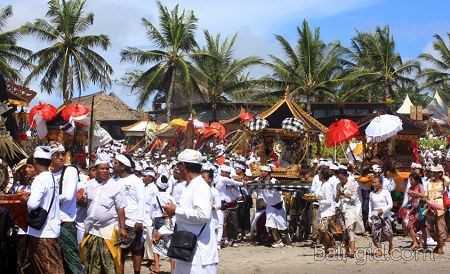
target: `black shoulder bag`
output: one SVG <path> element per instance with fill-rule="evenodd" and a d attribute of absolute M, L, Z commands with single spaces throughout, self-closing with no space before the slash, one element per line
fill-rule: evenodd
<path fill-rule="evenodd" d="M 49 208 L 47 210 L 41 207 L 39 207 L 29 212 L 28 216 L 27 217 L 27 225 L 31 227 L 40 230 L 44 225 L 46 221 L 48 216 L 48 212 L 51 208 L 54 200 L 56 184 L 55 181 L 53 174 L 52 173 L 53 185 L 53 192 L 52 197 Z"/>
<path fill-rule="evenodd" d="M 187 231 L 176 231 L 172 234 L 169 248 L 168 249 L 167 256 L 173 259 L 176 259 L 187 262 L 192 262 L 195 252 L 197 245 L 197 241 L 199 236 L 200 236 L 207 224 L 205 223 L 202 227 L 199 233 L 196 236 L 194 233 Z"/>

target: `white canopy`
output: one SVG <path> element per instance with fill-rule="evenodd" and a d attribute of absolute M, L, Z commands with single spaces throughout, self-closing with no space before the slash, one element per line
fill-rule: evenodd
<path fill-rule="evenodd" d="M 411 101 L 408 94 L 407 94 L 401 106 L 397 111 L 398 114 L 410 114 L 411 107 L 414 106 Z"/>
<path fill-rule="evenodd" d="M 435 121 L 440 124 L 446 124 L 448 119 L 448 106 L 440 96 L 438 92 L 435 92 L 433 99 L 427 106 L 424 110 L 424 113 L 430 115 L 432 120 Z"/>
<path fill-rule="evenodd" d="M 144 136 L 145 134 L 146 129 L 149 122 L 150 121 L 139 121 L 127 127 L 122 127 L 122 131 L 124 132 L 126 136 Z"/>
<path fill-rule="evenodd" d="M 388 114 L 384 114 L 374 118 L 369 124 L 366 128 L 365 131 L 367 138 L 368 142 L 382 142 L 397 134 L 397 133 L 403 129 L 402 124 L 402 120 L 397 116 L 392 115 Z"/>

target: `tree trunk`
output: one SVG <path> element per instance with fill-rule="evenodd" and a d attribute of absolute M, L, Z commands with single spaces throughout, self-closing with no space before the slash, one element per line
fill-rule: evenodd
<path fill-rule="evenodd" d="M 69 66 L 68 53 L 66 49 L 66 53 L 64 59 L 63 69 L 62 82 L 62 87 L 61 85 L 62 90 L 64 103 L 65 103 L 71 99 L 71 96 L 69 96 L 67 88 L 67 83 Z"/>
<path fill-rule="evenodd" d="M 212 98 L 212 107 L 211 105 L 212 113 L 212 121 L 215 122 L 217 121 L 217 98 L 216 94 L 217 95 L 215 91 L 213 89 Z"/>
<path fill-rule="evenodd" d="M 391 96 L 389 83 L 387 82 L 386 81 L 384 88 L 384 102 L 385 102 L 389 101 L 387 100 L 390 99 Z"/>
<path fill-rule="evenodd" d="M 372 92 L 369 88 L 368 95 L 368 103 L 372 103 Z"/>
<path fill-rule="evenodd" d="M 167 122 L 169 122 L 171 121 L 172 109 L 172 100 L 174 87 L 175 81 L 175 72 L 176 74 L 175 68 L 172 72 L 169 88 L 167 95 L 166 102 L 166 112 Z"/>
<path fill-rule="evenodd" d="M 306 96 L 306 111 L 309 113 L 311 113 L 311 96 L 309 95 L 309 91 Z"/>

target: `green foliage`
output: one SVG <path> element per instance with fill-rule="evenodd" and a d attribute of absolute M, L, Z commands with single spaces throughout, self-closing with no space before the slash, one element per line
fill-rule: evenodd
<path fill-rule="evenodd" d="M 17 41 L 21 34 L 21 30 L 20 29 L 2 32 L 6 24 L 8 19 L 13 15 L 13 11 L 11 6 L 7 6 L 3 8 L 0 8 L 0 73 L 7 79 L 16 81 L 21 79 L 20 72 L 22 68 L 31 68 L 31 64 L 27 60 L 32 52 L 29 50 L 24 48 L 17 45 Z"/>
<path fill-rule="evenodd" d="M 446 147 L 447 143 L 446 137 L 441 137 L 431 136 L 427 136 L 429 137 L 420 138 L 419 141 L 419 148 L 422 150 L 440 150 L 442 146 L 443 147 Z"/>
<path fill-rule="evenodd" d="M 353 88 L 359 89 L 369 96 L 369 100 L 382 101 L 386 102 L 396 96 L 398 90 L 406 87 L 412 89 L 417 86 L 417 82 L 413 77 L 415 72 L 420 72 L 420 64 L 416 61 L 403 61 L 400 55 L 396 50 L 394 39 L 390 31 L 389 27 L 377 27 L 374 33 L 364 32 L 357 32 L 357 34 L 352 40 L 352 45 L 349 51 L 351 66 L 351 72 L 346 79 Z"/>
<path fill-rule="evenodd" d="M 191 68 L 192 66 L 189 60 L 189 56 L 197 45 L 194 36 L 197 25 L 197 19 L 192 11 L 180 10 L 178 4 L 170 11 L 158 1 L 159 15 L 159 27 L 142 17 L 142 22 L 145 28 L 148 39 L 152 42 L 155 49 L 150 50 L 146 50 L 133 47 L 129 47 L 121 51 L 122 62 L 131 62 L 140 65 L 151 65 L 144 72 L 133 79 L 132 88 L 139 92 L 139 101 L 138 108 L 142 108 L 147 103 L 151 96 L 156 91 L 162 92 L 166 95 L 167 121 L 171 120 L 172 99 L 175 92 L 179 92 L 191 89 L 192 85 Z M 177 90 L 176 85 L 184 87 Z"/>
<path fill-rule="evenodd" d="M 201 92 L 205 94 L 213 112 L 213 120 L 217 120 L 217 103 L 224 100 L 227 97 L 234 97 L 234 95 L 245 90 L 253 84 L 246 73 L 249 67 L 259 64 L 263 61 L 255 56 L 251 56 L 238 59 L 233 56 L 233 51 L 235 42 L 237 35 L 221 40 L 220 33 L 213 37 L 208 31 L 204 31 L 206 45 L 192 54 L 193 64 L 193 74 L 195 81 Z"/>
<path fill-rule="evenodd" d="M 41 88 L 50 94 L 56 89 L 59 89 L 65 101 L 70 100 L 73 96 L 76 89 L 80 97 L 82 92 L 88 83 L 98 84 L 103 88 L 110 86 L 111 82 L 110 76 L 113 70 L 106 60 L 93 49 L 98 47 L 106 51 L 110 45 L 110 41 L 108 36 L 102 34 L 98 35 L 82 35 L 93 25 L 94 19 L 94 14 L 85 12 L 85 6 L 86 0 L 71 0 L 67 1 L 55 0 L 49 0 L 46 19 L 37 19 L 32 23 L 28 23 L 23 27 L 23 31 L 28 34 L 33 35 L 42 41 L 50 43 L 49 47 L 41 49 L 30 56 L 29 61 L 36 64 L 29 76 L 26 79 L 25 83 L 29 83 L 33 79 L 42 76 L 40 83 Z"/>
<path fill-rule="evenodd" d="M 327 96 L 331 97 L 336 96 L 336 91 L 339 83 L 339 79 L 343 76 L 345 69 L 345 62 L 343 58 L 344 49 L 337 43 L 332 43 L 326 44 L 321 40 L 319 28 L 311 29 L 305 19 L 301 27 L 297 27 L 298 39 L 295 45 L 291 45 L 282 35 L 275 35 L 277 41 L 282 47 L 287 58 L 283 58 L 271 55 L 271 62 L 266 64 L 272 71 L 271 75 L 262 79 L 261 83 L 275 90 L 268 95 L 283 95 L 283 93 L 288 93 L 294 97 L 305 96 L 308 110 L 312 99 L 322 96 Z"/>
<path fill-rule="evenodd" d="M 326 159 L 334 159 L 335 155 L 338 162 L 346 159 L 345 153 L 344 152 L 346 148 L 346 146 L 345 145 L 341 146 L 337 146 L 336 148 L 332 147 L 327 147 L 326 148 L 325 143 L 323 139 L 319 144 L 315 143 L 312 144 L 312 147 L 311 154 L 314 158 L 318 153 L 320 150 L 320 157 Z"/>

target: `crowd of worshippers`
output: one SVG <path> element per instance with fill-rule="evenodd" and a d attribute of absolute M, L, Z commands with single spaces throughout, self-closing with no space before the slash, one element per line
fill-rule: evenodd
<path fill-rule="evenodd" d="M 41 228 L 29 225 L 27 231 L 18 228 L 15 240 L 17 273 L 81 273 L 96 274 L 123 273 L 126 257 L 130 255 L 134 273 L 140 273 L 142 266 L 148 267 L 152 273 L 159 273 L 162 262 L 168 262 L 173 273 L 216 273 L 219 261 L 219 249 L 229 247 L 235 247 L 249 243 L 265 244 L 277 249 L 292 244 L 294 218 L 288 218 L 289 210 L 283 190 L 273 186 L 279 183 L 272 175 L 273 165 L 260 165 L 257 177 L 253 175 L 249 166 L 252 160 L 241 156 L 222 155 L 220 163 L 214 160 L 208 161 L 199 151 L 187 149 L 179 153 L 176 158 L 169 158 L 164 155 L 149 157 L 135 157 L 118 152 L 106 156 L 101 153 L 86 172 L 65 163 L 65 149 L 60 143 L 36 147 L 32 158 L 23 160 L 14 169 L 14 182 L 7 191 L 26 195 L 28 212 L 43 209 L 48 213 Z M 311 179 L 310 191 L 315 197 L 301 213 L 307 220 L 308 240 L 312 240 L 312 246 L 323 248 L 327 254 L 335 252 L 338 241 L 344 244 L 346 256 L 353 257 L 356 251 L 356 235 L 371 234 L 375 256 L 383 255 L 382 243 L 387 241 L 389 253 L 393 250 L 394 220 L 400 220 L 404 231 L 411 239 L 411 250 L 427 249 L 433 244 L 435 253 L 443 255 L 448 228 L 448 213 L 444 201 L 448 194 L 448 179 L 441 164 L 424 167 L 413 162 L 403 195 L 399 195 L 392 170 L 385 170 L 379 165 L 370 166 L 370 184 L 361 184 L 356 181 L 353 167 L 341 165 L 328 160 L 314 160 L 308 172 Z M 171 241 L 177 231 L 188 231 L 196 236 L 196 249 L 190 261 L 170 257 Z M 401 205 L 395 210 L 395 202 Z M 254 188 L 255 184 L 265 186 Z"/>

